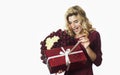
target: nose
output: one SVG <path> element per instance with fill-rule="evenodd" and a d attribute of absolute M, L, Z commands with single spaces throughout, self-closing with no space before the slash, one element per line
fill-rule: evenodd
<path fill-rule="evenodd" d="M 75 22 L 71 23 L 71 27 L 74 28 L 75 27 L 75 23 L 73 23 Z"/>

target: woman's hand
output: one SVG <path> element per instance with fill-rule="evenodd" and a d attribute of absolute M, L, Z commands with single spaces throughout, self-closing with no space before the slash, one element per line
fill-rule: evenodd
<path fill-rule="evenodd" d="M 79 38 L 79 40 L 86 50 L 86 51 L 93 62 L 96 58 L 96 53 L 89 47 L 90 43 L 89 39 L 88 38 L 84 33 L 82 36 L 82 37 Z"/>
<path fill-rule="evenodd" d="M 90 42 L 87 35 L 86 34 L 82 34 L 79 39 L 79 40 L 84 47 L 85 49 L 89 47 L 90 43 Z"/>
<path fill-rule="evenodd" d="M 55 72 L 55 75 L 57 75 L 58 72 L 58 74 L 59 74 L 63 72 L 62 70 L 59 70 L 56 74 Z"/>

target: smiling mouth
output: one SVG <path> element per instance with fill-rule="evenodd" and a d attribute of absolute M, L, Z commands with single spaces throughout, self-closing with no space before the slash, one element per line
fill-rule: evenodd
<path fill-rule="evenodd" d="M 72 30 L 76 32 L 78 31 L 78 27 L 77 27 Z"/>

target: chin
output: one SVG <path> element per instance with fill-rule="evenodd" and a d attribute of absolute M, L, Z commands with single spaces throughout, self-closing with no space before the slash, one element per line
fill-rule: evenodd
<path fill-rule="evenodd" d="M 75 35 L 79 35 L 80 32 L 75 32 Z"/>

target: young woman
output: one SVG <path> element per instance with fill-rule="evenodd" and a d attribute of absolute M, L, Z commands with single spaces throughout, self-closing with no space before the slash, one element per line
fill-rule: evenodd
<path fill-rule="evenodd" d="M 50 47 L 53 48 L 61 46 L 75 45 L 77 42 L 78 41 L 80 42 L 80 46 L 81 44 L 84 48 L 84 52 L 87 58 L 87 62 L 84 64 L 82 68 L 75 70 L 71 70 L 65 71 L 65 74 L 63 75 L 93 75 L 93 71 L 92 66 L 94 64 L 97 66 L 101 65 L 102 59 L 101 42 L 101 40 L 99 32 L 94 29 L 90 23 L 89 20 L 86 15 L 85 11 L 79 6 L 76 5 L 71 7 L 66 11 L 65 17 L 66 23 L 66 28 L 67 28 L 66 30 L 62 32 L 61 30 L 56 32 L 57 33 L 53 33 L 49 36 L 47 37 L 53 37 L 51 36 L 55 35 L 63 38 L 60 39 L 64 41 L 59 41 L 55 43 L 54 44 L 54 45 Z M 42 47 L 41 48 L 41 55 L 42 53 L 41 59 L 42 59 L 44 63 L 46 63 L 46 59 L 45 57 L 44 50 L 46 50 L 46 44 L 45 46 L 46 40 L 42 41 L 44 42 L 41 42 Z M 60 70 L 57 72 L 60 73 L 64 71 Z M 69 34 L 69 38 L 68 36 Z"/>
<path fill-rule="evenodd" d="M 66 25 L 68 33 L 71 37 L 73 37 L 81 43 L 85 49 L 85 51 L 84 51 L 87 56 L 88 60 L 87 58 L 87 62 L 84 67 L 84 68 L 78 70 L 70 71 L 69 70 L 65 72 L 65 75 L 93 75 L 92 63 L 93 64 L 95 64 L 97 66 L 101 65 L 102 59 L 101 44 L 101 40 L 99 32 L 94 29 L 90 23 L 89 20 L 86 15 L 85 11 L 79 6 L 76 5 L 71 7 L 66 11 L 65 17 L 66 21 Z M 61 71 L 62 70 L 58 71 L 61 72 Z"/>

